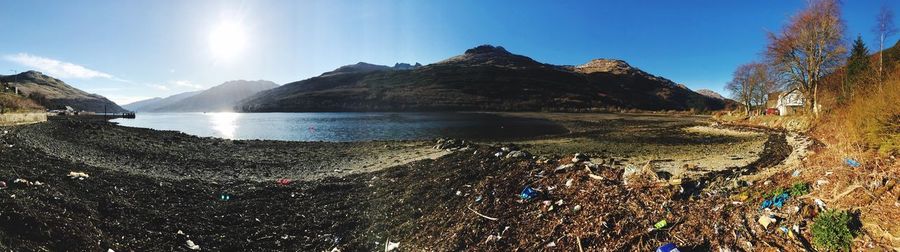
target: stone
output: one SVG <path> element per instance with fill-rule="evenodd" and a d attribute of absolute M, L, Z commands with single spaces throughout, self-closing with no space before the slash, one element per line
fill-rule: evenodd
<path fill-rule="evenodd" d="M 507 158 L 526 158 L 530 156 L 527 152 L 516 150 L 517 151 L 512 151 L 507 154 L 506 157 Z"/>

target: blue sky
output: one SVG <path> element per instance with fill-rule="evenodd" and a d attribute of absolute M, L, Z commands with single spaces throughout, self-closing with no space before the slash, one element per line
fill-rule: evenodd
<path fill-rule="evenodd" d="M 692 89 L 706 88 L 721 92 L 736 66 L 758 58 L 766 43 L 765 31 L 776 31 L 805 4 L 804 0 L 724 1 L 538 1 L 524 0 L 492 1 L 464 0 L 442 1 L 401 0 L 393 1 L 203 1 L 156 0 L 152 1 L 28 1 L 0 0 L 0 29 L 4 35 L 0 42 L 0 74 L 36 69 L 53 75 L 78 88 L 106 96 L 119 103 L 201 89 L 235 79 L 270 80 L 282 84 L 308 78 L 344 65 L 361 62 L 391 65 L 397 62 L 432 63 L 461 53 L 466 49 L 482 44 L 502 45 L 512 52 L 551 64 L 578 65 L 595 58 L 618 58 L 644 70 L 685 84 Z M 884 3 L 900 11 L 900 1 L 863 1 L 845 1 L 843 11 L 848 27 L 848 41 L 860 33 L 871 48 L 876 48 L 874 36 L 870 31 L 879 8 Z"/>

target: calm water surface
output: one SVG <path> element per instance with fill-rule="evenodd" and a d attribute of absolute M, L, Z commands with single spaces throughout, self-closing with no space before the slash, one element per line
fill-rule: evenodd
<path fill-rule="evenodd" d="M 498 140 L 564 133 L 565 129 L 554 123 L 545 120 L 508 117 L 489 114 L 469 113 L 418 113 L 340 112 L 338 113 L 138 113 L 136 119 L 118 119 L 112 120 L 124 126 L 178 131 L 198 136 L 234 139 L 255 139 L 305 141 L 330 141 L 334 142 L 380 140 L 401 140 L 430 139 L 438 137 L 450 137 L 470 139 L 491 139 Z"/>

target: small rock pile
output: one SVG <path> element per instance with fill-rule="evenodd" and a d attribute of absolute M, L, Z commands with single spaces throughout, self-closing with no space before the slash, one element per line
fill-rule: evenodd
<path fill-rule="evenodd" d="M 438 138 L 435 145 L 431 148 L 436 149 L 453 151 L 460 150 L 465 150 L 469 149 L 471 144 L 464 140 L 449 138 Z"/>

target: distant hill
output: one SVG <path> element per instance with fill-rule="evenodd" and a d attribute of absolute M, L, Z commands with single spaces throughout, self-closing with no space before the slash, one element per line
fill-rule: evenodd
<path fill-rule="evenodd" d="M 647 73 L 620 60 L 598 59 L 579 66 L 560 66 L 542 63 L 525 56 L 513 54 L 498 46 L 483 45 L 467 50 L 463 54 L 435 63 L 410 69 L 396 68 L 363 63 L 342 67 L 319 76 L 291 83 L 253 95 L 239 105 L 242 111 L 270 112 L 327 111 L 525 111 L 585 110 L 597 108 L 631 108 L 649 110 L 718 110 L 724 107 L 723 101 L 705 96 L 678 86 L 670 80 Z"/>
<path fill-rule="evenodd" d="M 255 81 L 236 80 L 227 82 L 203 91 L 190 93 L 185 93 L 154 101 L 147 101 L 151 106 L 146 106 L 137 111 L 152 112 L 216 112 L 233 111 L 238 102 L 250 96 L 262 91 L 278 87 L 274 82 L 261 80 Z M 144 104 L 136 104 L 139 106 Z"/>
<path fill-rule="evenodd" d="M 193 91 L 191 92 L 186 92 L 166 97 L 167 98 L 160 98 L 158 97 L 139 101 L 124 105 L 122 107 L 129 110 L 137 112 L 142 112 L 155 111 L 162 107 L 165 107 L 189 97 L 197 94 L 202 91 Z"/>
<path fill-rule="evenodd" d="M 28 97 L 42 106 L 48 109 L 62 109 L 67 105 L 78 111 L 122 113 L 127 111 L 115 103 L 100 95 L 88 93 L 73 87 L 58 79 L 48 76 L 36 71 L 28 71 L 14 75 L 0 76 L 0 82 L 14 84 L 19 90 L 19 92 Z"/>
<path fill-rule="evenodd" d="M 726 98 L 720 94 L 714 91 L 707 89 L 700 89 L 695 91 L 700 94 L 705 96 L 722 100 L 726 100 Z"/>

